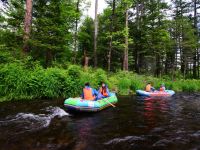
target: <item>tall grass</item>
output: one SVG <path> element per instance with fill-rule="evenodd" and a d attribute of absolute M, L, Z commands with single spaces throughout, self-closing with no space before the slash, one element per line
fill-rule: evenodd
<path fill-rule="evenodd" d="M 0 101 L 7 100 L 25 100 L 43 98 L 56 98 L 60 97 L 65 98 L 77 96 L 81 96 L 80 95 L 85 82 L 90 82 L 92 87 L 98 89 L 100 81 L 103 81 L 107 83 L 110 90 L 113 90 L 117 92 L 121 95 L 126 95 L 134 92 L 138 89 L 144 89 L 147 82 L 151 82 L 155 88 L 159 88 L 161 83 L 165 83 L 167 89 L 172 89 L 176 91 L 192 92 L 196 92 L 200 91 L 200 80 L 183 80 L 171 81 L 166 78 L 160 79 L 149 76 L 143 76 L 135 74 L 131 72 L 125 72 L 121 71 L 114 73 L 109 74 L 101 69 L 95 69 L 89 68 L 86 70 L 78 66 L 73 65 L 69 65 L 66 69 L 56 67 L 45 69 L 36 63 L 36 64 L 25 63 L 17 62 L 2 64 L 0 66 Z"/>
<path fill-rule="evenodd" d="M 78 73 L 71 68 L 67 70 L 56 68 L 51 68 L 45 69 L 41 67 L 37 67 L 32 70 L 29 70 L 25 68 L 25 66 L 15 63 L 11 63 L 13 64 L 7 64 L 1 67 L 0 72 L 0 92 L 1 100 L 12 100 L 25 99 L 48 98 L 53 98 L 64 97 L 77 96 L 80 92 L 81 87 L 80 86 L 80 72 L 78 72 Z M 77 73 L 78 77 L 75 77 Z"/>

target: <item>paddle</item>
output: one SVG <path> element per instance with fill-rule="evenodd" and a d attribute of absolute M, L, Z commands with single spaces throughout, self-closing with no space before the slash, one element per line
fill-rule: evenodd
<path fill-rule="evenodd" d="M 111 106 L 115 108 L 116 106 L 108 101 L 107 99 L 103 99 L 101 100 L 106 100 Z M 108 97 L 108 99 L 109 99 L 109 98 Z"/>

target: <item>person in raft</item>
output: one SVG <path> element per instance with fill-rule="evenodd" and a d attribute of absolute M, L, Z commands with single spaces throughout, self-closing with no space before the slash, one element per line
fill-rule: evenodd
<path fill-rule="evenodd" d="M 165 90 L 166 89 L 164 84 L 162 83 L 160 86 L 159 92 L 160 91 L 164 92 Z"/>
<path fill-rule="evenodd" d="M 109 90 L 107 86 L 104 82 L 101 82 L 101 86 L 98 91 L 98 94 L 97 99 L 100 99 L 105 98 L 110 96 L 110 94 Z"/>
<path fill-rule="evenodd" d="M 151 84 L 152 83 L 148 83 L 145 88 L 145 91 L 148 92 L 154 92 L 155 90 L 154 86 L 153 88 Z"/>
<path fill-rule="evenodd" d="M 85 82 L 85 87 L 83 88 L 82 99 L 87 100 L 92 100 L 92 101 L 96 99 L 96 95 L 99 93 L 96 91 L 97 90 L 90 87 L 90 83 L 88 81 L 86 84 Z"/>

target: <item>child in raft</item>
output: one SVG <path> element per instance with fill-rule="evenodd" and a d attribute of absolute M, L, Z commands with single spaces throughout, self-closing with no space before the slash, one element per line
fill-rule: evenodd
<path fill-rule="evenodd" d="M 101 82 L 101 86 L 98 91 L 98 94 L 97 99 L 100 99 L 105 98 L 110 96 L 110 94 L 109 90 L 107 86 L 104 82 Z"/>
<path fill-rule="evenodd" d="M 147 92 L 154 92 L 155 90 L 154 86 L 153 88 L 150 82 L 146 85 L 145 90 Z"/>
<path fill-rule="evenodd" d="M 85 87 L 83 88 L 82 99 L 87 100 L 92 100 L 90 101 L 96 100 L 96 96 L 98 95 L 98 92 L 96 91 L 97 90 L 90 87 L 90 83 L 88 81 L 86 84 L 85 82 Z"/>

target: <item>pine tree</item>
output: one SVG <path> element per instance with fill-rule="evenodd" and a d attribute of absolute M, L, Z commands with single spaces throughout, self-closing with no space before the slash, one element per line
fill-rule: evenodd
<path fill-rule="evenodd" d="M 170 38 L 166 24 L 166 19 L 164 13 L 167 8 L 167 4 L 163 1 L 154 0 L 148 1 L 141 1 L 137 0 L 133 6 L 133 9 L 137 12 L 131 14 L 135 20 L 130 23 L 131 28 L 130 32 L 130 36 L 133 38 L 134 44 L 133 52 L 134 62 L 134 68 L 137 73 L 150 72 L 154 73 L 156 76 L 160 76 L 162 74 L 163 70 L 164 63 L 163 63 L 167 48 L 170 42 Z"/>
<path fill-rule="evenodd" d="M 176 50 L 176 67 L 181 66 L 181 71 L 184 77 L 185 77 L 189 74 L 191 66 L 192 64 L 196 69 L 196 67 L 193 63 L 193 59 L 195 54 L 196 56 L 195 50 L 197 46 L 197 37 L 195 34 L 195 30 L 193 26 L 193 23 L 189 16 L 187 16 L 187 15 L 189 11 L 189 7 L 191 3 L 187 1 L 181 0 L 175 0 L 174 3 L 174 19 L 175 27 L 173 24 L 174 29 L 173 29 L 175 33 L 174 34 L 176 46 L 175 52 Z M 178 57 L 180 54 L 180 58 Z M 181 61 L 180 62 L 180 63 L 177 62 Z"/>
<path fill-rule="evenodd" d="M 88 9 L 86 8 L 90 5 L 88 1 L 86 0 L 75 0 L 74 2 L 76 7 L 75 10 L 76 8 L 76 13 L 73 32 L 74 32 L 73 35 L 74 33 L 73 37 L 74 35 L 73 40 L 73 57 L 72 59 L 73 63 L 76 63 L 77 59 L 78 43 L 78 25 L 81 24 L 81 17 L 83 14 L 83 10 Z"/>
<path fill-rule="evenodd" d="M 111 69 L 111 63 L 112 53 L 113 43 L 112 45 L 113 38 L 113 34 L 112 36 L 113 32 L 114 21 L 115 15 L 115 8 L 116 4 L 115 6 L 115 0 L 113 0 L 111 4 L 112 6 L 112 14 L 110 20 L 111 20 L 110 29 L 110 40 L 109 45 L 108 60 L 108 69 L 109 73 Z"/>
<path fill-rule="evenodd" d="M 128 65 L 129 67 L 128 60 L 128 45 L 129 47 L 128 42 L 129 35 L 128 26 L 128 20 L 129 16 L 128 11 L 129 7 L 128 4 L 129 6 L 128 2 L 124 2 L 126 3 L 125 6 L 126 4 L 125 9 L 125 45 L 124 52 L 123 65 L 123 69 L 124 71 L 128 71 Z"/>
<path fill-rule="evenodd" d="M 84 21 L 80 27 L 79 30 L 78 35 L 79 47 L 79 51 L 78 55 L 80 59 L 79 62 L 83 62 L 83 65 L 86 67 L 88 67 L 89 63 L 89 58 L 90 60 L 93 56 L 93 41 L 92 43 L 93 39 L 94 23 L 93 19 L 89 17 L 86 17 Z"/>
<path fill-rule="evenodd" d="M 199 18 L 198 20 L 199 16 L 198 12 L 200 8 L 200 1 L 198 0 L 193 0 L 190 7 L 191 7 L 191 11 L 193 11 L 193 23 L 195 31 L 195 37 L 196 35 L 198 39 L 197 39 L 199 42 L 199 35 L 198 31 L 199 32 L 198 26 Z M 193 64 L 193 77 L 195 78 L 199 78 L 200 76 L 199 71 L 200 61 L 199 57 L 200 55 L 199 50 L 199 46 L 198 44 L 194 53 Z"/>
<path fill-rule="evenodd" d="M 94 33 L 94 66 L 96 69 L 97 65 L 97 44 L 98 30 L 98 0 L 95 0 L 95 15 L 94 28 L 95 26 Z"/>
<path fill-rule="evenodd" d="M 26 0 L 26 11 L 24 19 L 24 35 L 23 37 L 24 41 L 23 52 L 26 53 L 30 51 L 28 44 L 28 39 L 29 41 L 31 31 L 32 17 L 32 10 L 33 4 L 32 0 Z"/>
<path fill-rule="evenodd" d="M 8 1 L 6 9 L 0 8 L 0 31 L 0 42 L 2 46 L 1 45 L 2 50 L 10 51 L 13 55 L 14 57 L 19 58 L 23 45 L 23 35 L 24 31 L 23 30 L 24 22 L 24 17 L 25 11 L 24 7 L 25 5 L 24 0 L 11 0 L 9 1 Z"/>
<path fill-rule="evenodd" d="M 62 0 L 54 0 L 50 1 L 42 0 L 35 0 L 34 4 L 33 17 L 35 18 L 33 21 L 34 26 L 33 27 L 31 37 L 31 46 L 32 54 L 36 59 L 40 59 L 46 67 L 51 65 L 52 61 L 69 61 L 70 49 L 72 42 L 72 35 L 70 29 L 74 28 L 73 27 L 73 22 L 75 22 L 76 14 L 76 8 L 75 8 L 73 3 Z"/>

